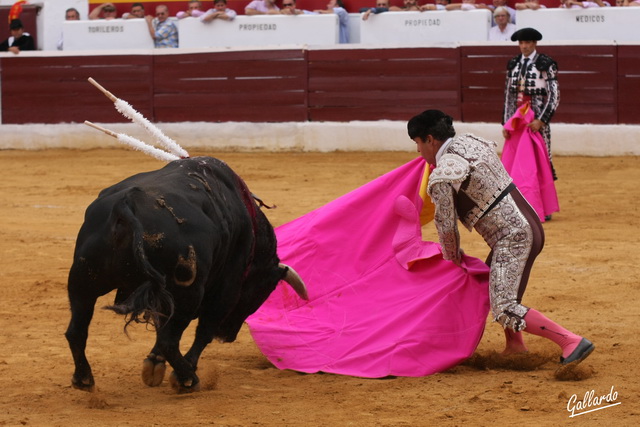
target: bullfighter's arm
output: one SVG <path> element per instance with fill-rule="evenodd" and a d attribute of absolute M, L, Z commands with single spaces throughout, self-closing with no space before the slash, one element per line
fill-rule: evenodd
<path fill-rule="evenodd" d="M 560 98 L 560 93 L 557 78 L 557 65 L 553 62 L 546 71 L 547 97 L 547 101 L 542 110 L 538 119 L 547 124 L 550 122 L 559 104 Z"/>
<path fill-rule="evenodd" d="M 462 252 L 460 248 L 460 239 L 457 224 L 457 213 L 455 207 L 455 198 L 454 200 L 455 191 L 450 183 L 440 182 L 430 186 L 430 195 L 435 206 L 435 215 L 434 220 L 438 234 L 440 244 L 442 248 L 443 258 L 452 261 L 460 266 Z"/>

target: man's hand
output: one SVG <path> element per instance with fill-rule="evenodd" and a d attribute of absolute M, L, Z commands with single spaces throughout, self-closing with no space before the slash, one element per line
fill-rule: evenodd
<path fill-rule="evenodd" d="M 536 119 L 532 121 L 528 126 L 533 132 L 538 132 L 544 127 L 544 123 L 540 120 L 538 119 Z"/>

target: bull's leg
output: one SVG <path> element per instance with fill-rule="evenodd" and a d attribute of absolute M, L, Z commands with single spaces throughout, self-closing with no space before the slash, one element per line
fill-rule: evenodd
<path fill-rule="evenodd" d="M 94 308 L 97 298 L 93 297 L 81 297 L 73 295 L 70 291 L 71 319 L 65 335 L 71 350 L 75 365 L 75 371 L 72 378 L 72 385 L 76 388 L 87 391 L 93 391 L 95 384 L 89 363 L 86 357 L 85 352 L 86 344 L 88 336 L 88 328 L 94 312 Z"/>
<path fill-rule="evenodd" d="M 206 318 L 201 317 L 197 327 L 194 341 L 191 347 L 184 357 L 196 371 L 197 369 L 198 361 L 205 348 L 212 342 L 214 334 L 214 328 L 210 325 L 208 325 Z"/>
<path fill-rule="evenodd" d="M 158 344 L 156 344 L 147 357 L 143 362 L 142 377 L 144 383 L 151 387 L 159 386 L 162 382 L 164 378 L 166 370 L 166 359 L 161 353 Z"/>
<path fill-rule="evenodd" d="M 181 354 L 179 348 L 179 342 L 184 331 L 190 323 L 190 316 L 181 316 L 176 313 L 166 324 L 157 331 L 157 337 L 156 346 L 174 370 L 170 378 L 172 388 L 179 393 L 186 393 L 200 390 L 199 379 L 195 373 L 195 369 Z"/>

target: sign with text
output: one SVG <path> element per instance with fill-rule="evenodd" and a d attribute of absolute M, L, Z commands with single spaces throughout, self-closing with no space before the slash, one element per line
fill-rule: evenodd
<path fill-rule="evenodd" d="M 518 11 L 516 16 L 517 28 L 531 27 L 535 28 L 543 34 L 543 41 L 566 40 L 601 40 L 630 41 L 635 42 L 640 41 L 640 34 L 637 30 L 637 24 L 640 20 L 640 8 L 630 7 L 603 7 L 599 8 L 575 9 L 546 9 Z"/>
<path fill-rule="evenodd" d="M 468 11 L 436 11 L 414 12 L 386 12 L 369 16 L 367 20 L 360 23 L 360 42 L 366 44 L 394 44 L 411 45 L 428 43 L 474 41 L 486 41 L 488 37 L 488 32 L 491 26 L 491 12 L 485 9 Z"/>
<path fill-rule="evenodd" d="M 186 48 L 230 47 L 249 46 L 289 45 L 332 45 L 338 43 L 338 17 L 332 14 L 320 15 L 305 14 L 293 16 L 278 15 L 238 16 L 232 21 L 216 20 L 205 24 L 196 18 L 185 18 L 179 21 L 179 47 Z"/>
<path fill-rule="evenodd" d="M 147 23 L 144 19 L 114 19 L 107 20 L 64 21 L 63 28 L 64 50 L 98 50 L 121 49 L 154 49 L 154 42 L 150 35 Z"/>

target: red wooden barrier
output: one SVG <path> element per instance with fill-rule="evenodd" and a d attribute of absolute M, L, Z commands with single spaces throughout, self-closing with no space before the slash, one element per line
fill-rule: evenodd
<path fill-rule="evenodd" d="M 537 50 L 552 57 L 559 65 L 558 79 L 560 90 L 560 105 L 553 119 L 554 122 L 608 124 L 617 123 L 616 62 L 616 46 L 541 46 Z M 462 98 L 463 120 L 467 122 L 492 122 L 501 120 L 506 68 L 508 60 L 520 53 L 517 47 L 499 47 L 465 46 L 461 48 L 462 74 Z"/>
<path fill-rule="evenodd" d="M 309 121 L 320 121 L 378 120 L 382 119 L 395 120 L 405 120 L 420 111 L 430 108 L 439 108 L 447 111 L 456 119 L 461 118 L 460 108 L 459 55 L 456 49 L 422 48 L 405 48 L 401 49 L 362 49 L 309 51 Z"/>
<path fill-rule="evenodd" d="M 127 101 L 148 118 L 153 119 L 152 90 L 152 83 L 149 77 L 152 73 L 153 55 L 86 56 L 80 57 L 28 57 L 24 54 L 8 58 L 0 58 L 0 69 L 2 73 L 2 123 L 9 124 L 38 123 L 81 122 L 85 120 L 97 122 L 119 122 L 126 121 L 115 109 L 107 98 L 86 80 L 91 76 L 115 95 Z"/>
<path fill-rule="evenodd" d="M 518 53 L 518 47 L 482 46 L 464 46 L 460 48 L 461 62 L 462 115 L 463 121 L 476 122 L 500 122 L 502 117 L 506 69 L 507 61 Z"/>
<path fill-rule="evenodd" d="M 424 48 L 305 50 L 300 49 L 142 55 L 68 56 L 39 57 L 23 55 L 7 55 L 0 58 L 2 124 L 80 122 L 87 120 L 99 122 L 126 122 L 109 104 L 107 99 L 87 82 L 88 77 L 94 78 L 117 96 L 126 100 L 152 121 L 170 122 L 193 121 L 247 121 L 254 122 L 388 120 L 404 120 L 427 108 L 438 108 L 465 122 L 497 122 L 501 120 L 506 62 L 519 51 L 515 46 L 465 46 L 457 48 Z M 539 51 L 550 55 L 558 62 L 561 100 L 554 122 L 607 124 L 640 123 L 640 46 L 600 46 L 542 46 Z"/>
<path fill-rule="evenodd" d="M 166 55 L 155 55 L 153 80 L 154 92 L 155 119 L 159 121 L 205 121 L 214 122 L 237 121 L 266 122 L 306 121 L 307 68 L 305 50 L 276 50 Z"/>
<path fill-rule="evenodd" d="M 640 46 L 618 46 L 617 53 L 618 65 L 617 74 L 618 112 L 618 123 L 636 124 L 640 122 Z"/>
<path fill-rule="evenodd" d="M 607 124 L 616 124 L 618 119 L 617 92 L 617 67 L 616 46 L 549 46 L 538 50 L 549 55 L 557 61 L 559 69 L 558 79 L 560 87 L 561 96 L 560 105 L 554 118 L 553 122 Z"/>

